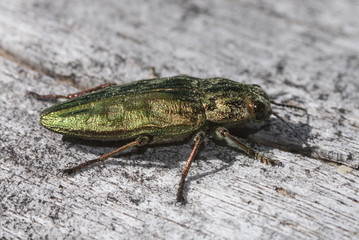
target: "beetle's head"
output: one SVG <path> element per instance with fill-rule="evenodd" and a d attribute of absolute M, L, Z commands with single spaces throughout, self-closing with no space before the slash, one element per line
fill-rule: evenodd
<path fill-rule="evenodd" d="M 216 124 L 229 125 L 239 125 L 251 122 L 257 122 L 265 120 L 269 118 L 272 112 L 269 98 L 259 85 L 252 84 L 254 85 L 243 84 L 225 79 L 209 79 L 202 83 L 206 84 L 203 88 L 204 97 L 202 101 L 204 106 L 207 120 Z"/>
<path fill-rule="evenodd" d="M 257 121 L 261 121 L 265 120 L 269 118 L 272 112 L 270 101 L 268 96 L 259 85 L 253 84 L 251 85 L 247 85 L 248 87 L 248 92 L 246 95 L 245 100 L 248 113 L 250 117 L 251 121 L 255 122 Z"/>

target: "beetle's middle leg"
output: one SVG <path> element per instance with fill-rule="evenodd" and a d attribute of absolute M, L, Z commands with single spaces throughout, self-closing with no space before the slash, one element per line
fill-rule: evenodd
<path fill-rule="evenodd" d="M 185 180 L 190 168 L 192 162 L 195 156 L 198 151 L 200 145 L 203 141 L 205 135 L 204 132 L 199 132 L 194 136 L 193 140 L 195 143 L 195 144 L 192 151 L 184 168 L 182 172 L 181 179 L 179 185 L 179 187 L 177 193 L 177 202 L 182 202 L 185 200 L 183 194 L 185 184 Z"/>
<path fill-rule="evenodd" d="M 70 99 L 78 97 L 88 93 L 100 90 L 104 88 L 105 88 L 117 85 L 114 83 L 106 83 L 108 84 L 103 84 L 87 90 L 71 94 L 65 95 L 52 94 L 44 95 L 40 95 L 31 91 L 27 93 L 32 96 L 38 100 L 45 101 L 50 101 L 61 98 Z"/>
<path fill-rule="evenodd" d="M 98 162 L 101 162 L 118 153 L 134 146 L 143 146 L 149 143 L 150 140 L 149 137 L 145 136 L 140 136 L 135 140 L 111 152 L 103 155 L 100 157 L 96 159 L 90 160 L 79 165 L 75 167 L 63 170 L 63 173 L 68 174 L 72 174 L 77 172 L 83 168 Z"/>
<path fill-rule="evenodd" d="M 222 127 L 218 127 L 215 131 L 216 137 L 220 139 L 223 139 L 228 140 L 233 143 L 237 146 L 243 151 L 250 156 L 251 156 L 260 161 L 268 165 L 272 165 L 272 166 L 280 164 L 281 163 L 277 160 L 273 160 L 266 158 L 259 154 L 251 148 L 246 145 L 243 143 L 237 138 L 230 134 L 228 130 L 227 129 Z"/>

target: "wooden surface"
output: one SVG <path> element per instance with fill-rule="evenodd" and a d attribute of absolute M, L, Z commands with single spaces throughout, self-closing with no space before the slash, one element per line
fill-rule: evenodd
<path fill-rule="evenodd" d="M 0 238 L 137 239 L 359 239 L 359 143 L 359 2 L 354 0 L 333 1 L 271 1 L 184 1 L 114 1 L 64 1 L 2 0 L 0 6 Z M 254 147 L 266 156 L 281 161 L 284 167 L 266 166 L 223 144 L 219 145 L 207 139 L 190 172 L 186 189 L 187 205 L 175 205 L 175 195 L 181 171 L 191 151 L 191 146 L 186 143 L 139 149 L 125 152 L 103 164 L 88 169 L 72 177 L 57 176 L 59 170 L 96 157 L 114 149 L 117 145 L 89 144 L 62 140 L 61 136 L 46 130 L 39 123 L 39 113 L 52 104 L 38 101 L 25 95 L 29 91 L 64 94 L 74 92 L 108 82 L 124 83 L 149 77 L 150 67 L 155 67 L 158 74 L 165 76 L 184 74 L 200 77 L 223 76 L 240 82 L 260 84 L 276 101 L 307 108 L 308 116 L 297 110 L 275 107 L 276 112 L 288 121 L 299 135 L 309 143 L 315 151 L 308 152 L 295 134 L 277 119 L 272 118 L 248 137 L 254 143 Z M 243 129 L 233 130 L 238 136 L 244 133 Z"/>

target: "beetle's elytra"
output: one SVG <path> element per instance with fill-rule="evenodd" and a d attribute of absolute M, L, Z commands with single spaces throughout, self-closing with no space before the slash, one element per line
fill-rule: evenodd
<path fill-rule="evenodd" d="M 256 122 L 268 119 L 272 112 L 269 98 L 259 85 L 244 84 L 222 78 L 215 78 L 201 79 L 188 76 L 176 76 L 172 77 L 143 80 L 123 85 L 107 84 L 82 92 L 66 96 L 56 95 L 41 95 L 31 92 L 37 99 L 68 98 L 69 100 L 46 109 L 42 112 L 40 122 L 46 128 L 57 133 L 78 138 L 107 141 L 120 140 L 131 140 L 128 144 L 110 153 L 93 160 L 84 163 L 74 168 L 65 170 L 66 173 L 73 173 L 93 163 L 101 161 L 129 147 L 150 144 L 180 141 L 190 136 L 194 136 L 195 145 L 182 174 L 177 196 L 177 201 L 183 201 L 183 190 L 186 176 L 199 146 L 206 134 L 211 134 L 218 139 L 225 139 L 233 142 L 245 152 L 267 164 L 273 164 L 277 162 L 262 157 L 228 132 L 227 127 L 240 126 L 250 122 Z"/>

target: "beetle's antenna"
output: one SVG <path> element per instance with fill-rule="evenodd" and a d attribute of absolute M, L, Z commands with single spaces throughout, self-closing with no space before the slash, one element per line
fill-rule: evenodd
<path fill-rule="evenodd" d="M 277 103 L 271 100 L 270 103 L 278 106 L 291 108 L 301 110 L 305 112 L 307 115 L 307 110 L 304 108 L 291 105 L 287 104 Z"/>
<path fill-rule="evenodd" d="M 280 120 L 288 127 L 292 130 L 297 137 L 301 140 L 303 144 L 305 144 L 308 149 L 311 150 L 313 149 L 309 146 L 309 144 L 305 142 L 303 138 L 298 134 L 297 133 L 293 127 L 286 121 L 275 112 L 272 111 L 272 114 Z"/>

